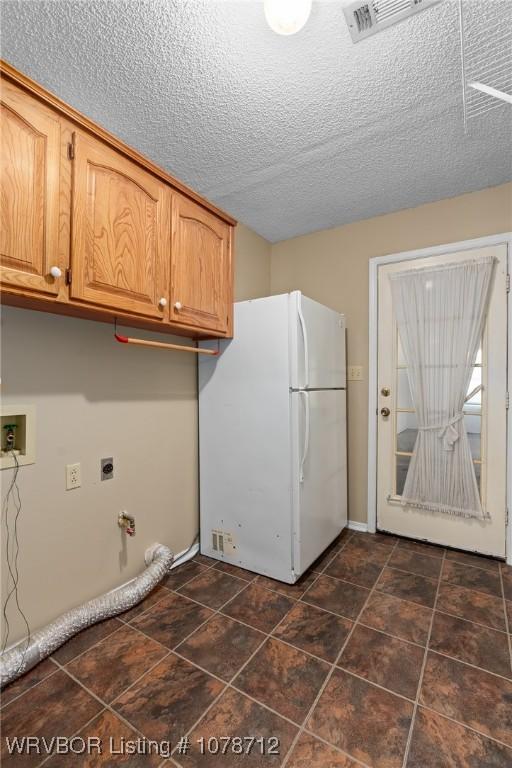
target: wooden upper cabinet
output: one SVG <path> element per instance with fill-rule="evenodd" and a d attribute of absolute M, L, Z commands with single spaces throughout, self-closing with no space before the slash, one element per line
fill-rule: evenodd
<path fill-rule="evenodd" d="M 170 190 L 165 184 L 99 140 L 77 132 L 74 138 L 74 151 L 71 263 L 72 267 L 71 298 L 153 318 L 168 320 L 170 247 Z"/>
<path fill-rule="evenodd" d="M 230 335 L 232 320 L 232 304 L 231 227 L 226 223 L 193 201 L 174 192 L 172 207 L 171 296 L 170 320 L 175 322 Z"/>
<path fill-rule="evenodd" d="M 199 338 L 232 335 L 233 289 L 232 248 L 233 219 L 127 145 L 2 60 L 0 64 L 0 278 L 4 303 L 104 320 L 117 316 L 125 323 Z"/>
<path fill-rule="evenodd" d="M 57 295 L 64 284 L 64 273 L 67 265 L 59 254 L 59 234 L 60 198 L 59 178 L 61 163 L 60 119 L 30 96 L 3 80 L 0 96 L 1 110 L 0 225 L 0 264 L 2 285 L 32 292 Z M 62 277 L 56 279 L 49 274 L 52 266 L 61 268 Z"/>

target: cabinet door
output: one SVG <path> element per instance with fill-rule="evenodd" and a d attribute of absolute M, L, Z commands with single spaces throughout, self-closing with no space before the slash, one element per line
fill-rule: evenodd
<path fill-rule="evenodd" d="M 59 118 L 33 98 L 2 80 L 0 101 L 1 147 L 0 188 L 0 269 L 1 281 L 4 286 L 41 293 L 57 295 L 64 281 L 64 271 L 68 264 L 60 264 L 59 249 L 59 220 L 60 204 L 59 181 L 61 148 Z M 55 278 L 49 274 L 52 266 L 61 268 L 62 276 Z"/>
<path fill-rule="evenodd" d="M 178 194 L 174 194 L 172 210 L 172 251 L 171 302 L 170 319 L 177 322 L 229 335 L 231 329 L 232 301 L 231 246 L 231 227 L 227 224 L 192 201 Z"/>
<path fill-rule="evenodd" d="M 170 193 L 167 187 L 150 174 L 99 141 L 77 132 L 74 142 L 72 268 L 71 297 L 75 299 L 154 318 L 168 319 L 168 284 L 170 253 Z"/>

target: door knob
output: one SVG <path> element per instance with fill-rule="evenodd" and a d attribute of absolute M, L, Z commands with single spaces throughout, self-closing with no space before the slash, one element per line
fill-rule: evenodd
<path fill-rule="evenodd" d="M 381 395 L 385 397 L 389 397 L 390 395 L 390 388 L 388 387 L 382 387 L 381 391 Z"/>
<path fill-rule="evenodd" d="M 52 266 L 50 269 L 50 275 L 54 278 L 59 278 L 62 276 L 62 272 L 60 268 L 57 266 Z"/>
<path fill-rule="evenodd" d="M 385 407 L 380 410 L 381 416 L 382 416 L 386 418 L 389 417 L 390 413 L 390 409 L 386 407 Z"/>
<path fill-rule="evenodd" d="M 174 308 L 178 311 L 182 309 L 182 305 L 181 302 L 178 301 L 174 303 Z"/>
<path fill-rule="evenodd" d="M 167 300 L 165 297 L 161 297 L 163 298 L 160 298 L 159 302 L 158 302 L 160 307 L 164 308 L 167 304 Z"/>

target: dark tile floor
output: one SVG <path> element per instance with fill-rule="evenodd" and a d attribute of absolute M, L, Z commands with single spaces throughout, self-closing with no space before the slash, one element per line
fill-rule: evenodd
<path fill-rule="evenodd" d="M 510 768 L 512 764 L 512 568 L 488 559 L 387 536 L 345 532 L 298 583 L 292 587 L 201 556 L 172 572 L 163 584 L 135 609 L 83 632 L 2 693 L 2 766 L 31 766 L 179 766 L 189 768 L 284 766 L 291 768 Z M 104 753 L 89 755 L 8 755 L 5 738 L 16 735 L 102 737 Z M 109 739 L 117 752 L 143 738 L 176 745 L 183 735 L 191 740 L 187 755 L 156 753 L 154 744 L 145 754 L 110 754 Z M 200 738 L 254 737 L 263 739 L 270 754 L 261 755 L 261 743 L 256 741 L 250 754 L 236 754 L 244 742 L 219 742 L 219 754 L 200 754 Z M 280 741 L 275 755 L 272 737 Z"/>

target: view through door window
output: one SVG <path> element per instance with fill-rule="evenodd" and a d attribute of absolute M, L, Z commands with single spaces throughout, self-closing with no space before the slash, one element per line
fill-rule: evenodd
<path fill-rule="evenodd" d="M 409 385 L 407 368 L 400 342 L 398 329 L 395 329 L 396 348 L 395 353 L 396 366 L 395 373 L 395 391 L 397 395 L 397 402 L 394 433 L 395 437 L 395 484 L 393 493 L 394 497 L 401 497 L 418 432 L 418 423 Z M 478 352 L 467 394 L 467 399 L 464 408 L 464 421 L 468 437 L 479 490 L 482 499 L 482 489 L 485 478 L 485 461 L 482 436 L 485 435 L 485 414 L 486 410 L 484 381 L 485 377 L 485 335 Z"/>

